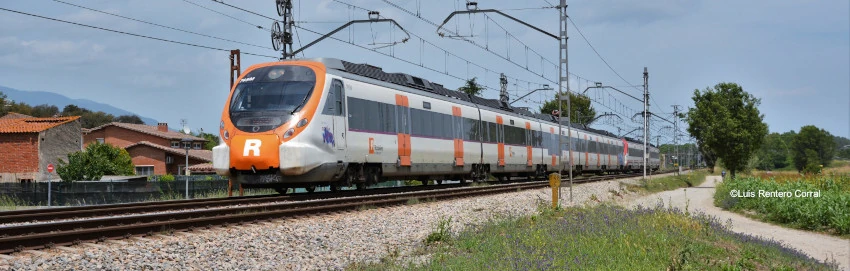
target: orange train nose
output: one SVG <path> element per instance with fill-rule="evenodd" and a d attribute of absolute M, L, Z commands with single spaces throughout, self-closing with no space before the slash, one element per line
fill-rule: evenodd
<path fill-rule="evenodd" d="M 231 166 L 239 170 L 251 170 L 252 166 L 257 170 L 265 170 L 271 168 L 279 168 L 279 140 L 278 135 L 238 135 L 234 136 L 231 142 L 230 155 Z"/>

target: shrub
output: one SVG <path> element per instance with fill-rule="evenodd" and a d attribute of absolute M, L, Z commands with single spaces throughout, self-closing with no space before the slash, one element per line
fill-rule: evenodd
<path fill-rule="evenodd" d="M 167 175 L 162 175 L 159 177 L 159 181 L 162 182 L 171 182 L 175 181 L 175 177 L 174 176 L 170 174 L 165 174 Z"/>

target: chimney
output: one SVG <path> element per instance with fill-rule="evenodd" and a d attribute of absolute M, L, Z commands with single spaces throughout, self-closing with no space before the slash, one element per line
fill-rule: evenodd
<path fill-rule="evenodd" d="M 168 130 L 168 124 L 166 123 L 158 123 L 157 128 L 158 131 L 163 132 L 167 132 Z"/>

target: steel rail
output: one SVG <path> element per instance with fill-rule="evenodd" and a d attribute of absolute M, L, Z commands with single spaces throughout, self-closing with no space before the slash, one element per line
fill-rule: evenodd
<path fill-rule="evenodd" d="M 154 214 L 126 217 L 34 224 L 2 228 L 4 236 L 0 237 L 0 253 L 10 253 L 24 250 L 51 247 L 57 245 L 69 245 L 87 241 L 99 241 L 110 239 L 124 238 L 135 235 L 150 235 L 155 233 L 188 230 L 200 227 L 210 227 L 214 225 L 225 225 L 231 223 L 243 223 L 297 216 L 323 214 L 333 212 L 357 210 L 359 206 L 374 206 L 378 207 L 403 204 L 412 199 L 429 199 L 438 200 L 518 191 L 524 189 L 544 188 L 549 183 L 540 181 L 525 183 L 472 187 L 455 188 L 399 194 L 388 194 L 346 198 L 338 198 L 299 202 L 284 203 L 261 206 L 250 206 L 211 210 L 199 210 L 186 212 Z"/>
<path fill-rule="evenodd" d="M 29 249 L 47 248 L 59 245 L 70 245 L 85 242 L 127 238 L 133 236 L 191 230 L 199 228 L 236 223 L 240 224 L 260 221 L 331 213 L 345 211 L 355 211 L 362 206 L 373 206 L 378 207 L 405 204 L 414 199 L 418 200 L 422 199 L 441 200 L 513 192 L 525 189 L 533 189 L 549 186 L 548 182 L 536 181 L 473 187 L 469 186 L 450 188 L 443 186 L 428 186 L 429 190 L 398 193 L 386 193 L 348 197 L 337 197 L 304 201 L 278 202 L 265 205 L 242 206 L 220 209 L 207 209 L 117 217 L 113 217 L 12 226 L 0 228 L 0 253 L 6 254 Z M 633 174 L 593 176 L 580 181 L 584 182 L 601 181 L 627 177 L 640 176 Z"/>

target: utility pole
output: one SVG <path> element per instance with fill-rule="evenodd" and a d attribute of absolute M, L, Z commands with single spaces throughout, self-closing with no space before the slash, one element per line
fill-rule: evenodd
<path fill-rule="evenodd" d="M 679 147 L 678 142 L 678 112 L 680 105 L 671 105 L 674 109 L 674 144 L 676 155 L 676 163 L 675 163 L 677 171 L 676 172 L 678 176 L 679 170 L 679 159 L 680 161 L 678 147 Z"/>
<path fill-rule="evenodd" d="M 500 96 L 499 98 L 501 107 L 506 108 L 510 108 L 509 102 L 509 98 L 507 90 L 508 81 L 506 76 L 502 72 L 500 75 Z"/>
<path fill-rule="evenodd" d="M 562 111 L 563 88 L 567 87 L 567 143 L 569 162 L 570 201 L 573 202 L 573 164 L 571 140 L 571 106 L 569 84 L 568 48 L 567 26 L 568 22 L 567 7 L 566 0 L 560 0 L 559 12 L 560 10 L 559 53 L 560 57 L 559 64 L 559 93 L 558 98 L 559 112 L 559 116 L 558 120 L 559 124 L 559 155 L 561 164 L 563 162 L 562 155 L 563 138 L 561 121 Z M 559 169 L 559 175 L 562 175 L 563 165 Z"/>
<path fill-rule="evenodd" d="M 283 31 L 282 31 L 277 21 L 274 22 L 272 28 L 272 41 L 274 49 L 277 50 L 282 49 L 282 56 L 281 59 L 290 59 L 294 57 L 293 48 L 293 34 L 292 27 L 294 23 L 292 8 L 293 7 L 292 0 L 275 0 L 278 14 L 283 17 L 282 24 L 283 22 Z M 282 48 L 281 47 L 282 42 Z"/>
<path fill-rule="evenodd" d="M 643 168 L 643 178 L 646 179 L 647 175 L 647 165 L 649 161 L 648 156 L 648 131 L 649 133 L 648 126 L 648 105 L 649 101 L 648 82 L 648 72 L 647 67 L 644 67 L 643 77 L 644 81 L 644 137 L 643 141 L 644 145 L 644 150 L 643 161 L 644 159 Z"/>
<path fill-rule="evenodd" d="M 241 56 L 240 51 L 241 50 L 238 49 L 234 50 L 230 50 L 230 88 L 232 88 L 234 84 L 236 79 L 237 79 L 241 72 Z M 228 91 L 230 90 L 229 88 Z"/>

